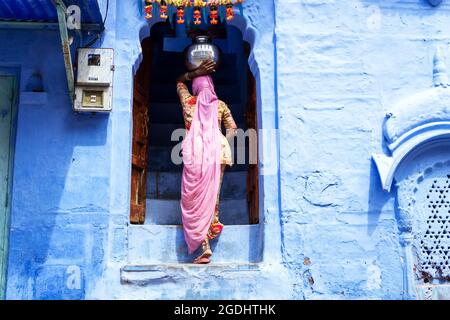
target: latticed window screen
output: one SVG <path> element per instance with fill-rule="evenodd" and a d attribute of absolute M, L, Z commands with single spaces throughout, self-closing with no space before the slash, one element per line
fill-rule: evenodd
<path fill-rule="evenodd" d="M 416 250 L 418 257 L 418 269 L 421 273 L 422 277 L 426 279 L 450 279 L 450 174 L 439 177 L 434 177 L 423 183 L 420 192 L 423 196 L 419 196 L 416 200 L 421 202 L 418 207 L 423 212 L 418 212 L 418 232 L 416 235 Z"/>

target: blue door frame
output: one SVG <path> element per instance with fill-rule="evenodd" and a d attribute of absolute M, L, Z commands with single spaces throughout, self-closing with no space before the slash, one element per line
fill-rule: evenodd
<path fill-rule="evenodd" d="M 5 182 L 0 187 L 0 205 L 1 207 L 0 214 L 0 299 L 4 299 L 6 294 L 7 271 L 8 257 L 11 202 L 11 195 L 13 175 L 13 170 L 16 130 L 17 118 L 17 109 L 19 81 L 18 72 L 13 69 L 9 69 L 0 68 L 0 85 L 3 86 L 0 90 L 1 95 L 0 100 L 0 128 L 2 132 L 2 140 L 0 144 L 0 176 L 0 180 Z"/>

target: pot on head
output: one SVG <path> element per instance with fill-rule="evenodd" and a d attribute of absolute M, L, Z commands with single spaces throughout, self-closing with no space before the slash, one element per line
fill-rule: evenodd
<path fill-rule="evenodd" d="M 193 44 L 188 47 L 185 51 L 185 64 L 188 70 L 191 71 L 197 69 L 203 61 L 210 59 L 216 63 L 216 68 L 218 68 L 220 64 L 221 60 L 221 51 L 216 45 L 212 44 L 210 38 L 207 36 L 198 36 L 193 40 Z"/>

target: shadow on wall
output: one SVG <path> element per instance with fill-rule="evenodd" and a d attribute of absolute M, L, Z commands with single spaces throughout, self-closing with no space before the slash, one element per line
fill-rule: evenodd
<path fill-rule="evenodd" d="M 371 160 L 370 171 L 369 193 L 368 202 L 368 221 L 367 226 L 369 235 L 372 235 L 375 231 L 380 221 L 380 217 L 383 211 L 384 205 L 389 201 L 391 197 L 391 193 L 383 191 L 380 182 L 380 178 L 375 163 Z"/>

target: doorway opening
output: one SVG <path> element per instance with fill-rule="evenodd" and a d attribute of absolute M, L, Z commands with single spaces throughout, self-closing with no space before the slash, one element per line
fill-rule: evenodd
<path fill-rule="evenodd" d="M 185 71 L 183 50 L 190 44 L 195 33 L 187 34 L 174 29 L 169 22 L 160 22 L 152 27 L 150 37 L 142 41 L 143 60 L 134 78 L 133 129 L 133 141 L 130 222 L 136 224 L 181 225 L 180 197 L 182 164 L 172 161 L 172 153 L 181 140 L 172 141 L 172 133 L 179 128 L 184 129 L 182 110 L 176 89 L 176 78 Z M 218 97 L 228 105 L 238 128 L 243 130 L 258 129 L 256 100 L 257 102 L 256 81 L 248 65 L 248 58 L 251 52 L 250 45 L 244 41 L 241 31 L 234 26 L 220 25 L 200 32 L 210 34 L 214 43 L 222 49 L 222 65 L 213 76 L 215 86 Z M 245 163 L 238 163 L 238 144 L 236 138 L 233 151 L 234 165 L 226 169 L 221 190 L 220 219 L 226 225 L 259 224 L 259 176 L 257 163 L 250 163 L 250 145 L 257 146 L 257 141 L 250 141 L 247 135 L 245 142 Z"/>
<path fill-rule="evenodd" d="M 11 190 L 13 169 L 13 165 L 15 138 L 15 128 L 17 109 L 16 109 L 17 83 L 16 76 L 6 75 L 0 75 L 0 110 L 1 114 L 0 121 L 0 208 L 0 300 L 4 299 L 6 288 L 7 272 L 9 229 L 9 220 L 11 204 Z"/>

